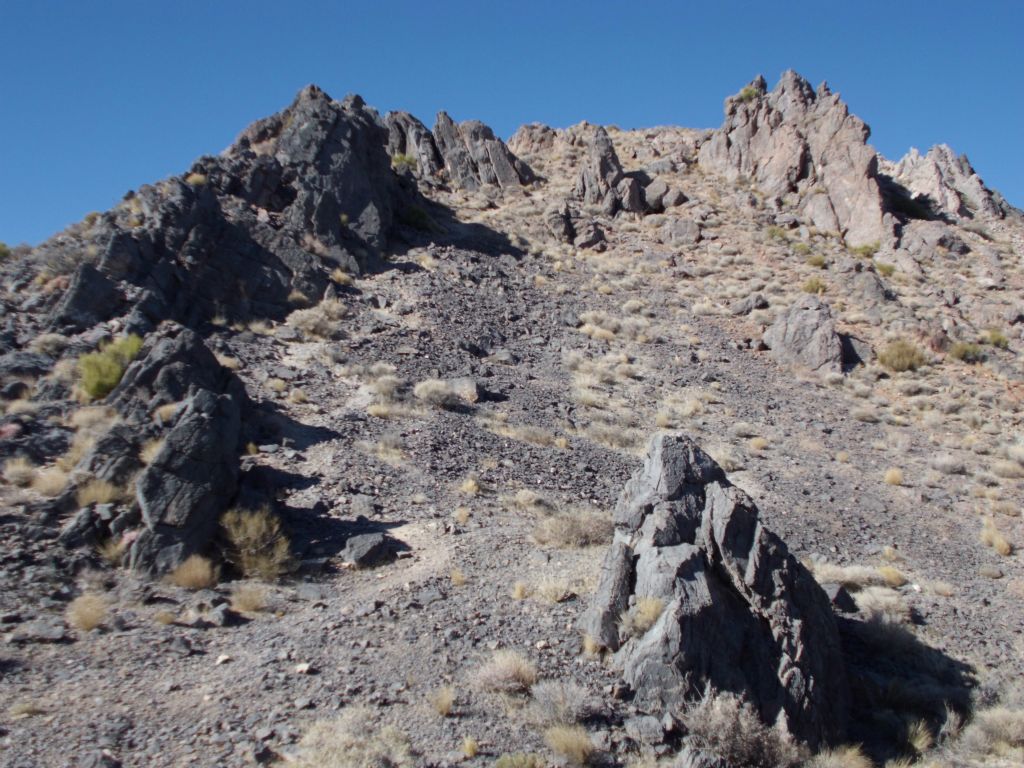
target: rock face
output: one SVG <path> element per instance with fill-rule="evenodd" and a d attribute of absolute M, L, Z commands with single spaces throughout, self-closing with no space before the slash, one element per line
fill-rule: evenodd
<path fill-rule="evenodd" d="M 603 127 L 584 124 L 580 130 L 587 143 L 587 157 L 577 177 L 574 192 L 576 198 L 589 205 L 599 205 L 604 213 L 611 215 L 621 209 L 637 213 L 643 210 L 641 190 L 636 180 L 625 176 L 612 141 Z"/>
<path fill-rule="evenodd" d="M 813 747 L 842 739 L 848 719 L 849 695 L 837 628 L 827 597 L 810 574 L 788 551 L 784 543 L 760 523 L 755 505 L 742 491 L 729 485 L 720 467 L 688 438 L 677 434 L 658 434 L 649 444 L 643 468 L 627 483 L 615 511 L 615 537 L 604 562 L 598 592 L 584 620 L 584 631 L 614 653 L 613 663 L 636 693 L 637 706 L 656 717 L 677 712 L 684 702 L 702 694 L 709 687 L 745 696 L 766 723 L 776 723 Z M 619 622 L 641 602 L 662 608 L 651 627 L 627 637 Z"/>
<path fill-rule="evenodd" d="M 803 367 L 816 372 L 840 372 L 842 368 L 842 346 L 829 306 L 814 296 L 805 295 L 780 315 L 764 335 L 764 341 L 777 361 L 783 364 Z"/>
<path fill-rule="evenodd" d="M 932 147 L 923 157 L 915 147 L 897 163 L 888 165 L 885 169 L 893 179 L 916 196 L 924 196 L 930 207 L 935 212 L 960 219 L 974 217 L 978 215 L 1003 218 L 1010 209 L 1003 199 L 985 186 L 965 155 L 957 156 L 949 146 L 942 144 Z"/>
<path fill-rule="evenodd" d="M 432 134 L 423 123 L 407 112 L 390 112 L 385 119 L 389 134 L 387 148 L 388 154 L 393 158 L 400 156 L 412 157 L 416 160 L 418 174 L 429 177 L 438 175 L 444 167 L 444 162 L 439 153 Z"/>
<path fill-rule="evenodd" d="M 467 121 L 457 124 L 444 112 L 439 112 L 433 131 L 434 140 L 451 181 L 455 186 L 470 190 L 475 190 L 488 185 L 504 188 L 522 185 L 533 181 L 533 175 L 528 166 L 513 155 L 502 141 L 497 139 L 489 127 L 478 121 Z"/>
<path fill-rule="evenodd" d="M 841 232 L 851 246 L 891 242 L 896 221 L 886 214 L 878 181 L 878 156 L 866 143 L 870 133 L 867 124 L 849 113 L 846 104 L 823 83 L 816 92 L 795 72 L 787 71 L 770 94 L 762 76 L 725 102 L 726 120 L 697 151 L 700 165 L 734 180 L 746 175 L 771 196 L 798 195 L 804 215 L 820 230 Z"/>

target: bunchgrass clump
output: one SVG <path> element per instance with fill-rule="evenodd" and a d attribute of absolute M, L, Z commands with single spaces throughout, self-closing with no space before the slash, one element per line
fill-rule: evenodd
<path fill-rule="evenodd" d="M 270 581 L 278 580 L 293 567 L 289 540 L 284 531 L 280 518 L 265 506 L 257 510 L 234 509 L 227 512 L 221 518 L 222 531 L 227 542 L 226 558 L 243 576 Z"/>
<path fill-rule="evenodd" d="M 657 622 L 664 609 L 664 601 L 656 597 L 641 597 L 636 602 L 621 618 L 619 624 L 620 635 L 624 638 L 629 638 L 643 635 Z"/>
<path fill-rule="evenodd" d="M 103 596 L 95 594 L 85 593 L 76 598 L 67 606 L 65 614 L 68 624 L 74 628 L 84 632 L 90 631 L 102 625 L 106 618 L 108 611 L 108 602 Z"/>
<path fill-rule="evenodd" d="M 976 364 L 984 361 L 986 358 L 985 352 L 980 345 L 968 342 L 956 342 L 950 348 L 948 353 L 950 357 L 968 364 Z"/>
<path fill-rule="evenodd" d="M 879 354 L 878 358 L 881 365 L 895 372 L 913 371 L 926 364 L 927 360 L 924 352 L 914 344 L 902 339 L 896 339 L 885 346 Z"/>
<path fill-rule="evenodd" d="M 500 650 L 494 653 L 493 657 L 476 672 L 476 684 L 485 691 L 501 693 L 522 693 L 528 691 L 537 680 L 537 669 L 531 661 L 517 652 L 510 650 Z"/>
<path fill-rule="evenodd" d="M 194 590 L 211 588 L 217 584 L 219 577 L 219 571 L 209 558 L 194 553 L 167 575 L 166 579 L 171 583 L 182 588 Z"/>
<path fill-rule="evenodd" d="M 610 515 L 596 510 L 586 509 L 576 509 L 554 513 L 540 519 L 533 530 L 533 538 L 539 545 L 566 548 L 575 547 L 579 548 L 607 544 L 612 536 L 614 526 Z"/>
<path fill-rule="evenodd" d="M 98 351 L 80 356 L 78 363 L 81 390 L 89 399 L 94 400 L 104 397 L 112 391 L 120 381 L 126 368 L 138 353 L 142 345 L 142 338 L 133 334 L 116 340 L 105 345 Z"/>
<path fill-rule="evenodd" d="M 345 710 L 340 717 L 332 721 L 319 721 L 313 724 L 298 744 L 298 752 L 288 763 L 295 768 L 411 768 L 416 764 L 409 740 L 400 730 L 392 726 L 379 724 L 369 710 L 359 707 L 352 707 Z"/>
<path fill-rule="evenodd" d="M 544 735 L 545 744 L 557 755 L 570 765 L 581 766 L 588 765 L 594 757 L 596 749 L 588 733 L 581 725 L 554 725 L 545 730 Z"/>
<path fill-rule="evenodd" d="M 710 690 L 703 698 L 687 707 L 681 715 L 693 746 L 709 753 L 730 766 L 743 766 L 747 768 L 785 768 L 796 764 L 799 757 L 798 750 L 791 740 L 780 731 L 765 725 L 750 705 L 731 693 L 720 693 Z"/>

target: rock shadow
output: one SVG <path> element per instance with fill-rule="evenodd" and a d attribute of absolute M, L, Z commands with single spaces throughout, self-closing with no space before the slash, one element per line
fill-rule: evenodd
<path fill-rule="evenodd" d="M 932 734 L 938 734 L 953 712 L 962 718 L 969 715 L 977 682 L 973 667 L 923 643 L 903 625 L 878 618 L 864 620 L 837 616 L 851 693 L 851 722 L 848 741 L 862 744 L 866 753 L 879 764 L 902 757 L 915 757 L 908 743 L 910 729 L 919 721 L 925 722 Z"/>

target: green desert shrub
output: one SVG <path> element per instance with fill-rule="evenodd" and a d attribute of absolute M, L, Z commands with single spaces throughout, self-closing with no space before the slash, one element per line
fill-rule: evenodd
<path fill-rule="evenodd" d="M 885 277 L 891 277 L 895 271 L 895 267 L 894 265 L 881 262 L 875 262 L 875 268 L 878 273 Z"/>
<path fill-rule="evenodd" d="M 949 356 L 957 360 L 970 364 L 974 364 L 984 361 L 985 357 L 984 350 L 977 344 L 966 342 L 956 342 L 951 347 L 949 351 Z"/>
<path fill-rule="evenodd" d="M 1000 349 L 1005 349 L 1008 347 L 1009 343 L 1008 337 L 1001 331 L 997 329 L 988 329 L 985 334 L 985 342 L 990 345 Z"/>
<path fill-rule="evenodd" d="M 806 281 L 801 287 L 804 292 L 812 294 L 818 294 L 824 292 L 827 288 L 827 284 L 817 277 L 813 277 Z"/>
<path fill-rule="evenodd" d="M 104 397 L 112 391 L 120 381 L 126 368 L 138 353 L 142 345 L 142 338 L 133 334 L 116 340 L 105 345 L 98 351 L 80 356 L 78 363 L 81 390 L 92 400 Z"/>
<path fill-rule="evenodd" d="M 750 102 L 757 98 L 758 92 L 756 88 L 750 85 L 743 88 L 739 93 L 737 98 L 742 102 Z"/>
<path fill-rule="evenodd" d="M 398 153 L 391 157 L 391 162 L 392 168 L 399 171 L 407 169 L 410 170 L 415 170 L 417 167 L 417 161 L 415 157 L 409 154 Z"/>
<path fill-rule="evenodd" d="M 876 242 L 870 244 L 866 244 L 850 248 L 851 253 L 862 257 L 871 258 L 876 254 L 880 247 L 880 243 Z"/>
<path fill-rule="evenodd" d="M 879 354 L 878 358 L 881 365 L 895 372 L 902 372 L 916 370 L 927 362 L 924 352 L 914 344 L 902 339 L 898 339 L 889 343 Z"/>

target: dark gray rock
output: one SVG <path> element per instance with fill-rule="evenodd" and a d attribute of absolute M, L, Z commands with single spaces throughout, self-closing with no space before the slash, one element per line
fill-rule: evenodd
<path fill-rule="evenodd" d="M 52 311 L 47 325 L 51 330 L 66 333 L 76 333 L 86 330 L 99 323 L 117 315 L 124 306 L 125 299 L 114 283 L 88 262 L 78 266 L 67 290 Z"/>
<path fill-rule="evenodd" d="M 466 121 L 457 125 L 445 112 L 439 112 L 433 131 L 434 140 L 451 182 L 455 186 L 470 190 L 476 190 L 483 186 L 495 186 L 505 188 L 525 184 L 533 181 L 533 174 L 526 164 L 514 156 L 505 144 L 495 136 L 489 127 L 478 121 Z"/>
<path fill-rule="evenodd" d="M 574 192 L 576 198 L 590 205 L 602 205 L 609 214 L 614 213 L 620 203 L 615 191 L 623 176 L 623 170 L 613 144 L 605 129 L 600 126 L 584 126 L 584 130 L 587 135 L 587 158 L 577 177 Z"/>
<path fill-rule="evenodd" d="M 46 355 L 24 351 L 14 351 L 0 356 L 0 378 L 17 376 L 40 377 L 49 371 L 53 364 L 53 360 Z"/>
<path fill-rule="evenodd" d="M 764 342 L 769 348 L 773 357 L 781 364 L 799 366 L 818 372 L 841 372 L 843 359 L 842 344 L 836 331 L 830 308 L 813 295 L 803 295 L 788 309 L 781 313 L 773 324 L 764 334 Z"/>
<path fill-rule="evenodd" d="M 357 534 L 349 538 L 341 554 L 344 561 L 358 567 L 371 567 L 391 559 L 393 552 L 390 540 L 382 533 Z"/>
<path fill-rule="evenodd" d="M 767 300 L 761 293 L 755 293 L 737 302 L 732 308 L 732 314 L 736 316 L 744 316 L 755 310 L 764 309 L 770 305 Z"/>
<path fill-rule="evenodd" d="M 842 739 L 848 719 L 849 696 L 838 632 L 827 596 L 779 538 L 761 525 L 755 505 L 743 492 L 728 483 L 720 467 L 684 435 L 657 434 L 649 444 L 644 465 L 626 485 L 615 511 L 615 536 L 603 564 L 599 589 L 583 621 L 584 632 L 614 653 L 613 664 L 636 694 L 635 703 L 642 711 L 656 716 L 679 710 L 689 698 L 702 694 L 708 686 L 745 696 L 766 723 L 783 722 L 790 733 L 815 747 Z M 661 602 L 663 607 L 654 625 L 633 637 L 622 633 L 620 621 L 641 597 Z"/>
<path fill-rule="evenodd" d="M 238 403 L 229 395 L 217 395 L 207 389 L 201 389 L 190 397 L 187 406 L 167 436 L 162 450 L 136 481 L 136 493 L 145 528 L 131 546 L 130 562 L 132 569 L 156 574 L 168 572 L 192 555 L 204 551 L 211 543 L 217 531 L 220 516 L 236 493 L 238 480 L 240 413 Z"/>
<path fill-rule="evenodd" d="M 11 640 L 15 643 L 56 643 L 65 641 L 68 636 L 62 621 L 55 618 L 45 618 L 26 622 L 19 625 L 11 634 Z"/>
<path fill-rule="evenodd" d="M 400 156 L 415 158 L 417 172 L 422 176 L 436 176 L 444 167 L 444 161 L 439 152 L 431 132 L 423 123 L 409 113 L 403 112 L 390 112 L 385 118 L 385 123 L 388 129 L 388 137 L 387 152 L 393 158 Z"/>
<path fill-rule="evenodd" d="M 670 188 L 665 194 L 662 200 L 662 204 L 665 209 L 678 206 L 688 201 L 687 197 L 681 190 L 674 188 Z"/>

